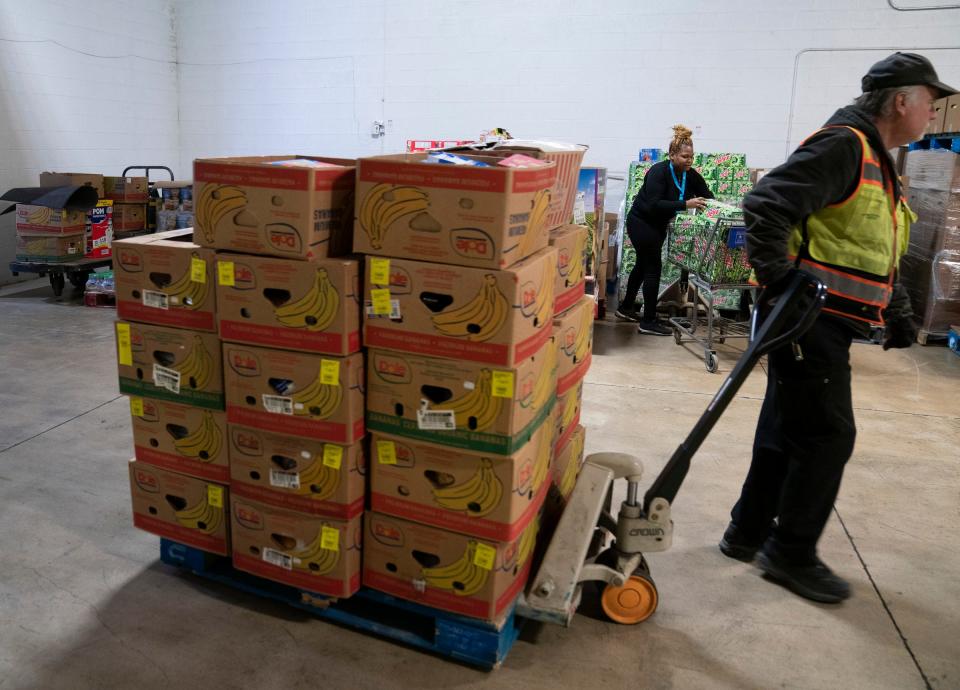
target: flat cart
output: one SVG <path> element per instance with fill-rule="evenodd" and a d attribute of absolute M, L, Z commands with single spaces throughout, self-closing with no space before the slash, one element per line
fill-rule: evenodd
<path fill-rule="evenodd" d="M 74 261 L 60 262 L 41 262 L 13 261 L 8 265 L 12 275 L 17 276 L 21 273 L 35 273 L 42 277 L 49 277 L 50 284 L 56 297 L 61 297 L 67 281 L 77 289 L 83 289 L 90 274 L 98 268 L 110 268 L 112 260 L 109 256 L 104 258 L 85 258 Z"/>

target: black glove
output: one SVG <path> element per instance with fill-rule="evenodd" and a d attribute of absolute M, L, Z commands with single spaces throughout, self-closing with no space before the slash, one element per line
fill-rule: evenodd
<path fill-rule="evenodd" d="M 887 322 L 882 345 L 884 351 L 893 348 L 908 348 L 917 340 L 917 329 L 911 318 L 902 318 L 893 320 Z"/>

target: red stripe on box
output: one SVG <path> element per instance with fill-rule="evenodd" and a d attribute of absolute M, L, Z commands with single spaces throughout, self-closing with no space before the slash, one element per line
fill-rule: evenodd
<path fill-rule="evenodd" d="M 551 187 L 556 182 L 558 169 L 556 165 L 545 168 L 541 167 L 535 168 L 519 169 L 515 169 L 512 192 L 516 193 L 525 193 L 534 192 Z"/>
<path fill-rule="evenodd" d="M 363 512 L 364 498 L 360 497 L 350 504 L 344 504 L 328 500 L 320 501 L 314 500 L 307 496 L 239 482 L 231 479 L 230 488 L 233 496 L 255 501 L 281 508 L 307 514 L 325 516 L 348 520 Z"/>
<path fill-rule="evenodd" d="M 134 512 L 134 523 L 135 527 L 189 546 L 193 546 L 202 550 L 221 555 L 228 556 L 228 547 L 225 539 L 219 539 L 196 530 L 173 524 Z"/>
<path fill-rule="evenodd" d="M 558 295 L 555 300 L 554 315 L 558 315 L 573 306 L 584 294 L 585 281 L 582 280 L 576 284 Z"/>
<path fill-rule="evenodd" d="M 354 188 L 355 184 L 355 168 L 334 168 L 328 169 L 322 168 L 318 168 L 314 170 L 315 177 L 314 190 L 319 191 L 346 190 Z"/>
<path fill-rule="evenodd" d="M 563 395 L 584 378 L 589 368 L 592 361 L 592 352 L 588 352 L 587 357 L 581 362 L 575 366 L 573 370 L 558 379 L 557 391 L 557 395 Z"/>
<path fill-rule="evenodd" d="M 352 595 L 359 587 L 359 573 L 352 575 L 349 584 L 342 579 L 320 576 L 294 570 L 287 570 L 253 557 L 238 553 L 233 554 L 233 565 L 239 569 L 274 581 L 285 583 L 311 592 L 333 596 L 344 597 Z"/>
<path fill-rule="evenodd" d="M 15 227 L 17 231 L 27 233 L 34 233 L 38 235 L 59 236 L 63 236 L 77 234 L 83 234 L 85 231 L 85 225 L 55 226 L 24 223 L 16 223 Z"/>
<path fill-rule="evenodd" d="M 117 308 L 118 318 L 125 320 L 151 323 L 188 329 L 216 332 L 216 326 L 213 312 L 179 308 L 163 309 L 145 306 L 141 303 L 130 301 L 118 301 Z"/>
<path fill-rule="evenodd" d="M 223 340 L 263 345 L 269 347 L 339 355 L 347 355 L 359 350 L 359 332 L 355 331 L 348 334 L 329 332 L 310 332 L 305 330 L 233 321 L 220 318 L 220 335 Z"/>
<path fill-rule="evenodd" d="M 309 169 L 286 166 L 256 166 L 237 164 L 194 162 L 194 182 L 229 184 L 263 188 L 307 190 L 309 175 Z"/>
<path fill-rule="evenodd" d="M 550 338 L 552 329 L 547 327 L 548 322 L 541 326 L 540 330 L 532 336 L 521 342 L 515 346 L 514 363 L 518 363 L 536 354 Z"/>
<path fill-rule="evenodd" d="M 381 161 L 359 160 L 359 181 L 440 188 L 459 189 L 477 192 L 506 192 L 506 184 L 507 168 L 482 168 L 465 166 L 419 163 L 401 163 L 393 161 Z"/>
<path fill-rule="evenodd" d="M 366 347 L 378 347 L 439 357 L 457 358 L 484 363 L 510 366 L 510 348 L 506 345 L 465 341 L 455 338 L 392 330 L 367 324 L 365 328 L 364 339 Z"/>
<path fill-rule="evenodd" d="M 352 437 L 347 424 L 307 419 L 294 416 L 248 409 L 234 405 L 227 405 L 227 422 L 244 425 L 259 429 L 319 440 L 336 442 L 347 446 L 362 437 L 364 432 L 363 420 L 358 420 L 354 424 Z"/>
<path fill-rule="evenodd" d="M 135 455 L 136 459 L 145 463 L 171 471 L 225 484 L 229 482 L 229 467 L 225 466 L 208 464 L 198 460 L 161 452 L 150 448 L 135 445 Z"/>

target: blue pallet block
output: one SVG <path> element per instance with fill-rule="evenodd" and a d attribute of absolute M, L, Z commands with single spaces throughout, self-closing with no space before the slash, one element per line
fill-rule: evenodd
<path fill-rule="evenodd" d="M 956 153 L 960 153 L 960 134 L 957 135 L 952 134 L 948 135 L 930 135 L 919 141 L 910 144 L 908 150 L 912 151 L 917 150 L 935 150 L 939 149 L 948 150 Z"/>
<path fill-rule="evenodd" d="M 255 595 L 285 603 L 327 620 L 361 631 L 390 639 L 455 660 L 488 670 L 499 667 L 518 638 L 523 621 L 512 611 L 498 624 L 472 619 L 399 599 L 383 593 L 364 588 L 348 599 L 335 599 L 251 575 L 233 568 L 230 559 L 212 554 L 161 537 L 160 548 L 162 562 Z"/>

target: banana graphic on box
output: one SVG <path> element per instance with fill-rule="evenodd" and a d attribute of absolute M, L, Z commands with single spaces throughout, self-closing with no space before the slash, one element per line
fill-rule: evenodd
<path fill-rule="evenodd" d="M 313 285 L 305 295 L 295 302 L 281 306 L 275 310 L 276 319 L 285 326 L 296 328 L 304 328 L 310 331 L 321 331 L 325 329 L 332 323 L 338 312 L 340 304 L 340 296 L 330 281 L 327 270 L 318 267 Z"/>
<path fill-rule="evenodd" d="M 45 207 L 41 207 L 27 215 L 26 219 L 27 223 L 34 224 L 45 224 L 50 218 L 52 211 L 50 208 Z"/>
<path fill-rule="evenodd" d="M 245 207 L 247 203 L 245 191 L 233 185 L 207 183 L 203 185 L 202 189 L 195 202 L 195 213 L 194 218 L 195 228 L 200 231 L 208 245 L 213 244 L 216 226 L 223 218 L 231 213 L 235 214 Z"/>
<path fill-rule="evenodd" d="M 216 459 L 222 447 L 222 432 L 216 424 L 210 411 L 204 411 L 202 421 L 199 427 L 191 433 L 184 437 L 175 441 L 174 446 L 178 453 L 186 457 L 193 458 L 208 463 Z"/>
<path fill-rule="evenodd" d="M 464 429 L 474 431 L 482 431 L 493 425 L 497 420 L 502 409 L 505 398 L 492 396 L 492 372 L 488 369 L 482 369 L 473 389 L 468 393 L 437 408 L 439 410 L 455 412 L 455 422 L 458 429 Z"/>
<path fill-rule="evenodd" d="M 520 250 L 520 258 L 528 256 L 532 251 L 534 239 L 542 235 L 542 229 L 550 205 L 551 195 L 549 190 L 540 190 L 535 195 L 532 208 L 526 230 L 519 244 Z"/>
<path fill-rule="evenodd" d="M 293 567 L 308 571 L 313 574 L 322 575 L 327 573 L 337 566 L 340 556 L 339 550 L 323 549 L 322 544 L 323 527 L 331 527 L 326 523 L 318 530 L 317 535 L 311 543 L 302 549 L 291 552 L 293 559 Z"/>
<path fill-rule="evenodd" d="M 299 416 L 311 416 L 321 419 L 325 419 L 333 414 L 339 407 L 342 400 L 342 387 L 338 385 L 322 384 L 319 372 L 317 378 L 309 385 L 301 391 L 294 394 L 292 398 L 294 405 L 293 414 Z"/>
<path fill-rule="evenodd" d="M 534 313 L 534 325 L 538 328 L 552 318 L 554 307 L 554 284 L 552 275 L 548 276 L 546 270 L 541 278 L 535 298 L 537 307 Z"/>
<path fill-rule="evenodd" d="M 189 267 L 178 280 L 163 288 L 168 297 L 169 302 L 173 305 L 185 307 L 189 309 L 198 309 L 206 299 L 208 292 L 208 286 L 206 282 L 194 282 Z M 191 255 L 191 260 L 201 258 L 194 251 Z"/>
<path fill-rule="evenodd" d="M 574 362 L 578 363 L 582 362 L 590 351 L 592 326 L 593 326 L 593 316 L 592 309 L 582 309 L 581 321 L 573 349 L 574 353 Z"/>
<path fill-rule="evenodd" d="M 482 517 L 490 512 L 499 505 L 503 492 L 503 484 L 494 472 L 491 461 L 487 458 L 483 458 L 477 471 L 467 480 L 459 484 L 432 490 L 435 501 L 441 506 L 449 510 L 464 511 L 474 517 Z"/>
<path fill-rule="evenodd" d="M 458 308 L 442 312 L 431 317 L 435 329 L 440 333 L 447 336 L 465 338 L 470 341 L 483 342 L 495 336 L 506 322 L 511 313 L 510 303 L 497 286 L 497 280 L 495 274 L 485 274 L 482 288 L 469 302 Z"/>
<path fill-rule="evenodd" d="M 517 549 L 517 555 L 516 566 L 518 570 L 522 568 L 533 552 L 540 525 L 539 513 L 529 524 L 522 534 Z"/>
<path fill-rule="evenodd" d="M 187 382 L 190 388 L 199 390 L 205 388 L 211 376 L 214 366 L 212 357 L 205 347 L 202 339 L 199 335 L 195 335 L 193 345 L 189 354 L 180 364 L 173 367 L 181 374 L 181 380 Z"/>
<path fill-rule="evenodd" d="M 579 460 L 582 456 L 585 438 L 583 434 L 574 434 L 574 437 L 570 440 L 571 445 L 570 460 L 564 471 L 559 484 L 559 488 L 560 492 L 564 497 L 568 497 L 574 488 L 579 471 Z"/>
<path fill-rule="evenodd" d="M 207 534 L 211 534 L 219 528 L 223 520 L 223 509 L 210 506 L 207 500 L 205 491 L 203 499 L 193 507 L 175 512 L 176 519 L 182 525 L 191 529 L 197 529 Z"/>
<path fill-rule="evenodd" d="M 376 185 L 369 190 L 359 205 L 359 219 L 361 227 L 367 235 L 373 248 L 378 250 L 382 248 L 382 244 L 385 234 L 395 222 L 406 216 L 426 210 L 429 205 L 428 195 L 420 188 L 409 186 L 396 186 L 382 183 Z"/>
<path fill-rule="evenodd" d="M 474 560 L 478 544 L 475 540 L 470 540 L 464 553 L 459 559 L 450 565 L 431 568 L 422 568 L 422 576 L 428 585 L 441 589 L 451 591 L 460 596 L 471 596 L 484 587 L 489 575 L 489 571 L 475 564 Z"/>
<path fill-rule="evenodd" d="M 573 286 L 585 277 L 585 253 L 587 237 L 587 233 L 580 233 L 572 254 L 570 258 L 572 264 L 569 268 L 565 283 L 567 287 Z"/>
<path fill-rule="evenodd" d="M 561 428 L 567 428 L 574 418 L 576 413 L 578 397 L 575 391 L 571 390 L 565 397 L 564 407 L 562 411 L 560 424 Z"/>
<path fill-rule="evenodd" d="M 534 409 L 541 409 L 549 402 L 550 398 L 554 395 L 556 387 L 556 380 L 553 374 L 557 366 L 557 348 L 554 342 L 548 341 L 546 345 L 541 352 L 545 358 L 544 367 L 534 386 L 533 394 L 528 405 Z"/>
<path fill-rule="evenodd" d="M 544 439 L 536 458 L 530 485 L 530 489 L 536 491 L 547 477 L 549 470 L 550 464 L 551 446 L 553 445 Z"/>
<path fill-rule="evenodd" d="M 318 457 L 313 465 L 305 472 L 299 474 L 299 481 L 300 487 L 296 490 L 296 494 L 308 494 L 318 500 L 323 500 L 329 497 L 338 487 L 340 483 L 340 470 L 325 465 Z"/>

